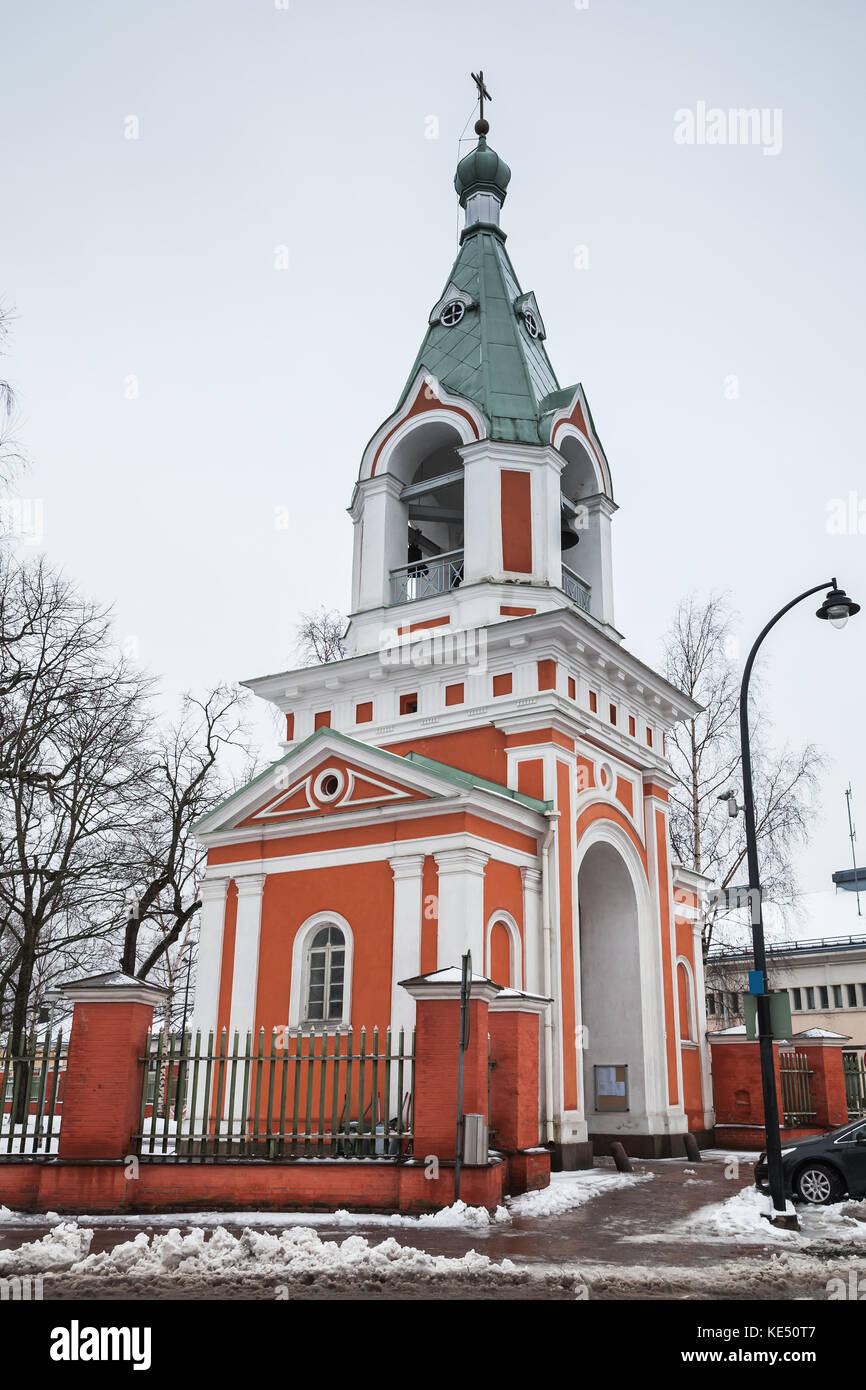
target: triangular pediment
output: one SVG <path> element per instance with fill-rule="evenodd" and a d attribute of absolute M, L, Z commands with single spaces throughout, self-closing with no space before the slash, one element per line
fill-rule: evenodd
<path fill-rule="evenodd" d="M 403 807 L 421 800 L 453 795 L 454 787 L 416 766 L 414 762 L 329 729 L 322 729 L 290 751 L 285 757 L 240 789 L 196 825 L 196 833 L 201 837 L 243 829 L 277 827 L 310 819 L 366 812 L 379 807 Z"/>
<path fill-rule="evenodd" d="M 199 821 L 194 828 L 197 837 L 206 842 L 211 837 L 224 838 L 237 832 L 242 839 L 252 835 L 289 832 L 291 826 L 353 815 L 360 818 L 393 809 L 394 815 L 407 814 L 427 800 L 441 807 L 456 800 L 491 803 L 492 796 L 500 816 L 543 812 L 547 804 L 413 752 L 401 756 L 328 728 L 317 731 Z"/>
<path fill-rule="evenodd" d="M 241 826 L 320 815 L 332 815 L 374 806 L 417 800 L 423 795 L 416 789 L 388 777 L 382 776 L 347 759 L 330 754 L 270 798 L 239 822 Z"/>

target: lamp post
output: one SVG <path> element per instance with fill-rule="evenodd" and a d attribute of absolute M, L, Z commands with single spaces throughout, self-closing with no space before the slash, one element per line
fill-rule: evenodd
<path fill-rule="evenodd" d="M 840 628 L 861 609 L 837 585 L 835 577 L 803 592 L 780 609 L 761 631 L 750 652 L 744 668 L 739 704 L 744 804 L 752 933 L 755 971 L 759 974 L 761 987 L 756 1002 L 765 1127 L 768 1176 L 772 1201 L 771 1224 L 782 1226 L 797 1225 L 796 1220 L 787 1216 L 773 1050 L 773 1042 L 766 962 L 749 735 L 748 692 L 750 678 L 757 653 L 765 637 L 782 617 L 798 603 L 826 588 L 828 593 L 815 615 Z"/>

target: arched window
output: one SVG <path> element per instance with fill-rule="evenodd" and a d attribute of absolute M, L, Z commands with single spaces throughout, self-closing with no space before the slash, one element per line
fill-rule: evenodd
<path fill-rule="evenodd" d="M 697 1042 L 697 1031 L 695 1015 L 693 984 L 690 965 L 683 957 L 678 957 L 676 975 L 677 980 L 679 1011 L 679 1032 L 681 1042 Z"/>
<path fill-rule="evenodd" d="M 307 959 L 305 1004 L 305 1022 L 341 1022 L 343 1014 L 343 1001 L 345 981 L 345 937 L 339 927 L 332 924 L 320 928 L 313 937 L 308 948 Z"/>
<path fill-rule="evenodd" d="M 295 935 L 292 952 L 289 1010 L 289 1027 L 312 1027 L 319 1031 L 323 1028 L 347 1027 L 350 1023 L 352 1002 L 353 934 L 349 923 L 338 913 L 327 910 L 316 913 L 302 923 Z"/>
<path fill-rule="evenodd" d="M 485 937 L 485 965 L 488 976 L 496 983 L 504 987 L 523 988 L 522 940 L 520 930 L 514 916 L 501 909 L 493 913 L 487 923 Z"/>

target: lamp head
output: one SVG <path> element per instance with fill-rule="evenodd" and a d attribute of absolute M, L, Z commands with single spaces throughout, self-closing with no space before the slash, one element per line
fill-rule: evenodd
<path fill-rule="evenodd" d="M 860 611 L 860 605 L 849 598 L 845 591 L 837 586 L 835 577 L 832 582 L 832 586 L 825 597 L 824 601 L 816 612 L 818 618 L 829 621 L 836 628 L 843 628 L 848 620 Z"/>

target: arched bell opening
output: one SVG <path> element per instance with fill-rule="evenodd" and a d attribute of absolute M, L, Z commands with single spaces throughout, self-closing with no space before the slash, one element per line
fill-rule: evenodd
<path fill-rule="evenodd" d="M 559 451 L 565 460 L 560 479 L 560 536 L 563 591 L 583 610 L 601 618 L 602 567 L 606 547 L 602 542 L 600 527 L 609 525 L 609 519 L 596 505 L 599 497 L 604 495 L 604 482 L 596 462 L 578 436 L 568 435 L 559 443 Z"/>
<path fill-rule="evenodd" d="M 445 422 L 437 421 L 419 425 L 395 448 L 388 469 L 402 481 L 400 500 L 406 527 L 405 563 L 391 572 L 391 602 L 408 602 L 451 591 L 461 584 L 463 576 L 464 518 L 464 479 L 463 460 L 458 450 L 463 441 L 456 429 Z"/>

